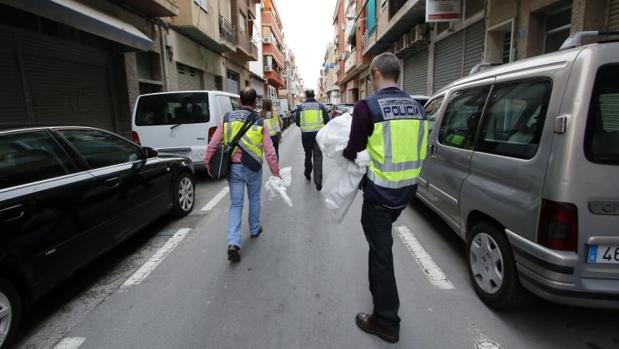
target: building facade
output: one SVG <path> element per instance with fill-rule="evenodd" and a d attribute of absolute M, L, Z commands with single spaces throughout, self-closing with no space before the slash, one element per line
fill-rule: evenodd
<path fill-rule="evenodd" d="M 572 33 L 587 30 L 619 30 L 619 0 L 525 0 L 515 1 L 493 0 L 463 0 L 460 18 L 451 22 L 425 23 L 426 0 L 385 0 L 351 1 L 340 0 L 336 7 L 334 19 L 336 56 L 339 62 L 338 80 L 344 101 L 353 102 L 372 93 L 367 67 L 371 59 L 382 52 L 393 52 L 401 58 L 403 73 L 399 82 L 402 88 L 410 94 L 430 95 L 455 80 L 469 74 L 473 68 L 480 64 L 502 64 L 558 50 L 565 39 Z M 355 30 L 349 25 L 355 12 Z M 323 78 L 327 81 L 327 73 L 323 68 Z M 328 94 L 328 82 L 325 82 L 325 94 Z"/>
<path fill-rule="evenodd" d="M 263 54 L 263 62 L 264 76 L 267 83 L 267 98 L 276 99 L 279 97 L 278 91 L 285 87 L 285 48 L 283 30 L 283 26 L 274 0 L 264 0 L 261 12 L 262 20 Z"/>

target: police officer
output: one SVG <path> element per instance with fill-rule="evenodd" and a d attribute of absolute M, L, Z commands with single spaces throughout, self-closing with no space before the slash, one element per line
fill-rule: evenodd
<path fill-rule="evenodd" d="M 225 114 L 223 122 L 219 124 L 208 146 L 205 158 L 206 167 L 210 172 L 210 163 L 220 143 L 228 144 L 232 141 L 248 119 L 254 120 L 253 125 L 240 140 L 231 157 L 231 164 L 228 179 L 230 199 L 228 234 L 228 261 L 235 263 L 241 261 L 241 225 L 245 188 L 247 188 L 249 203 L 249 232 L 251 238 L 258 238 L 263 232 L 263 228 L 260 223 L 262 171 L 264 156 L 272 174 L 278 177 L 280 168 L 270 136 L 268 127 L 255 111 L 257 94 L 253 88 L 247 87 L 240 91 L 241 108 Z"/>
<path fill-rule="evenodd" d="M 374 305 L 373 313 L 358 313 L 355 320 L 358 327 L 368 333 L 375 335 L 388 342 L 394 343 L 399 340 L 400 319 L 398 316 L 399 300 L 394 271 L 392 249 L 392 226 L 415 193 L 417 178 L 421 170 L 422 163 L 426 156 L 428 124 L 424 108 L 401 90 L 396 83 L 400 74 L 400 64 L 398 58 L 389 52 L 375 57 L 371 64 L 370 71 L 375 94 L 357 103 L 354 108 L 350 139 L 347 147 L 344 152 L 344 156 L 351 161 L 355 160 L 358 152 L 368 149 L 371 160 L 366 177 L 363 182 L 364 198 L 361 223 L 369 246 L 369 283 Z"/>
<path fill-rule="evenodd" d="M 305 154 L 305 176 L 308 181 L 311 180 L 312 168 L 314 172 L 314 182 L 318 191 L 322 190 L 322 153 L 316 141 L 316 136 L 318 132 L 322 127 L 329 122 L 329 115 L 327 109 L 315 99 L 315 92 L 310 89 L 305 91 L 306 97 L 306 101 L 297 108 L 295 115 L 295 123 L 301 128 L 302 134 L 302 142 Z"/>
<path fill-rule="evenodd" d="M 270 136 L 278 158 L 279 158 L 279 145 L 281 141 L 282 128 L 280 116 L 279 116 L 274 108 L 270 99 L 264 99 L 262 108 L 261 115 L 264 120 L 264 124 L 268 127 Z"/>

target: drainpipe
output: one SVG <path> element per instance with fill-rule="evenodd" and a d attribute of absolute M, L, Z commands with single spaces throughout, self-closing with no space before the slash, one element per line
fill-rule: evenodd
<path fill-rule="evenodd" d="M 167 42 L 166 36 L 164 36 L 163 26 L 159 23 L 158 27 L 160 42 L 160 46 L 161 54 L 160 54 L 162 66 L 163 74 L 162 78 L 164 86 L 164 91 L 169 91 L 170 82 L 168 62 L 167 57 L 166 46 L 166 40 Z"/>

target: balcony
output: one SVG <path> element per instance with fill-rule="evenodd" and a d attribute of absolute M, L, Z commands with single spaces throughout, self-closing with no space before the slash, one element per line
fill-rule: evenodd
<path fill-rule="evenodd" d="M 217 13 L 217 9 L 210 0 L 207 4 L 202 2 L 199 4 L 193 0 L 175 0 L 179 6 L 179 15 L 170 19 L 170 23 L 181 33 L 213 51 L 223 54 L 236 51 L 236 46 L 234 40 L 227 42 L 221 39 L 221 17 Z"/>
<path fill-rule="evenodd" d="M 275 44 L 268 44 L 263 47 L 263 54 L 273 56 L 274 59 L 278 64 L 279 65 L 283 67 L 285 66 L 285 59 L 284 55 Z"/>
<path fill-rule="evenodd" d="M 345 72 L 347 73 L 354 69 L 357 63 L 357 56 L 356 52 L 354 52 L 349 55 L 349 56 L 345 61 Z"/>
<path fill-rule="evenodd" d="M 236 45 L 235 34 L 234 28 L 232 24 L 226 18 L 221 15 L 219 17 L 219 23 L 220 39 L 227 43 L 232 45 Z"/>
<path fill-rule="evenodd" d="M 271 66 L 265 64 L 264 68 L 265 78 L 268 82 L 271 85 L 279 89 L 284 87 L 285 85 L 285 81 L 281 74 L 281 73 L 276 70 Z"/>
<path fill-rule="evenodd" d="M 145 13 L 154 17 L 171 17 L 179 15 L 179 8 L 176 0 L 125 0 L 124 2 L 141 11 Z"/>
<path fill-rule="evenodd" d="M 250 38 L 245 35 L 241 33 L 238 37 L 237 44 L 237 52 L 244 60 L 249 61 L 258 61 L 258 49 L 255 43 Z"/>
<path fill-rule="evenodd" d="M 404 34 L 410 31 L 415 25 L 425 22 L 425 1 L 417 0 L 402 2 L 393 2 L 397 5 L 389 12 L 389 17 L 383 16 L 378 19 L 377 28 L 370 34 L 366 33 L 364 40 L 364 55 L 369 56 L 377 55 L 389 49 L 395 41 L 399 39 Z"/>

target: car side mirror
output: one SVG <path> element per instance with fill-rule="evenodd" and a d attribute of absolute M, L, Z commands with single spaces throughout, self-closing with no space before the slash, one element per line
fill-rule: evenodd
<path fill-rule="evenodd" d="M 148 147 L 144 147 L 143 149 L 144 155 L 146 159 L 154 158 L 158 156 L 158 151 L 152 148 Z"/>

